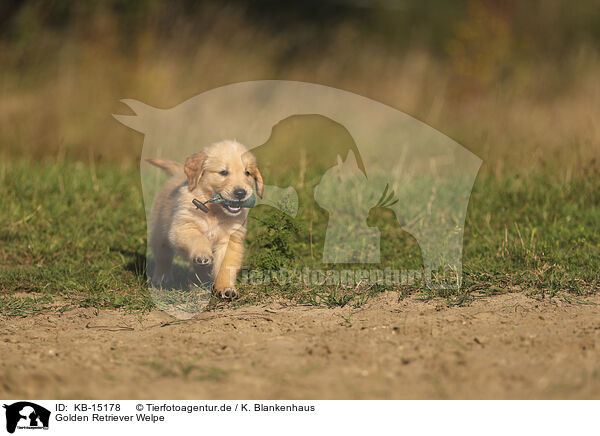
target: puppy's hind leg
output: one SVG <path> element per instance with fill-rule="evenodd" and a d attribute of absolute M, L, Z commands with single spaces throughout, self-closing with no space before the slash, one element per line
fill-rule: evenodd
<path fill-rule="evenodd" d="M 172 274 L 172 265 L 174 253 L 167 241 L 163 241 L 159 244 L 153 244 L 153 252 L 155 260 L 155 265 L 152 280 L 153 285 L 158 286 L 165 283 L 172 283 L 173 279 Z"/>

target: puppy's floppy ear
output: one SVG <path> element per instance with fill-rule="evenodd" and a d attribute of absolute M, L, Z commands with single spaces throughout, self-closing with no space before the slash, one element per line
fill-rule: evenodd
<path fill-rule="evenodd" d="M 198 184 L 199 181 L 202 176 L 204 169 L 204 165 L 206 158 L 206 153 L 201 151 L 192 155 L 186 159 L 184 166 L 184 171 L 187 177 L 190 191 L 194 190 Z"/>
<path fill-rule="evenodd" d="M 264 183 L 262 175 L 260 171 L 256 162 L 257 161 L 252 161 L 248 166 L 248 170 L 251 175 L 255 180 L 256 182 L 257 192 L 258 196 L 262 199 L 264 190 Z"/>

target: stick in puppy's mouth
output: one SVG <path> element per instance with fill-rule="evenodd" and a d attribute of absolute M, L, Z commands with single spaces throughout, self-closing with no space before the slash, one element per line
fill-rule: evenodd
<path fill-rule="evenodd" d="M 241 212 L 243 208 L 249 209 L 254 207 L 257 200 L 253 192 L 247 199 L 243 200 L 230 200 L 225 198 L 220 194 L 218 193 L 213 195 L 208 201 L 202 202 L 195 198 L 191 201 L 196 207 L 196 208 L 206 213 L 208 213 L 209 210 L 205 203 L 210 203 L 221 204 L 224 209 L 233 214 L 236 214 Z"/>

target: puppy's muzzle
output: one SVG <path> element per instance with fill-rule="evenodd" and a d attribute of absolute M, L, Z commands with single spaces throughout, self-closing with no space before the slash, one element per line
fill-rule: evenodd
<path fill-rule="evenodd" d="M 238 189 L 240 188 L 233 190 L 233 196 L 234 196 L 236 200 L 244 200 L 247 195 L 247 191 L 244 189 Z"/>

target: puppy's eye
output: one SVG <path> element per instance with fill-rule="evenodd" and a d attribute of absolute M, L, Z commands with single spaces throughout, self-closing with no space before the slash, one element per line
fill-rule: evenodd
<path fill-rule="evenodd" d="M 250 172 L 246 170 L 245 173 L 246 176 L 250 176 Z"/>
<path fill-rule="evenodd" d="M 219 174 L 223 176 L 226 176 L 230 173 L 226 170 L 221 170 Z"/>

